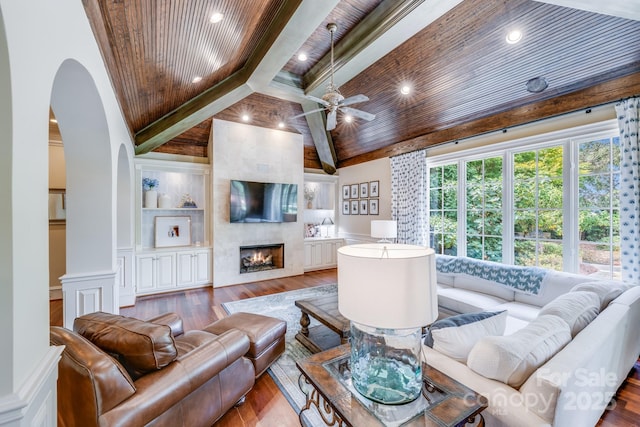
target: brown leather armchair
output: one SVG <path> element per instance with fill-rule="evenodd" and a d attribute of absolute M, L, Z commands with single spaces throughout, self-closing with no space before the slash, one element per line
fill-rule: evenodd
<path fill-rule="evenodd" d="M 95 313 L 75 319 L 73 331 L 59 327 L 51 327 L 50 344 L 65 346 L 59 365 L 58 388 L 58 425 L 62 427 L 119 426 L 210 426 L 239 401 L 254 386 L 255 372 L 251 362 L 243 356 L 249 349 L 249 340 L 245 334 L 237 330 L 230 330 L 218 335 L 198 330 L 184 332 L 181 319 L 172 313 L 144 322 L 139 320 L 105 313 Z"/>

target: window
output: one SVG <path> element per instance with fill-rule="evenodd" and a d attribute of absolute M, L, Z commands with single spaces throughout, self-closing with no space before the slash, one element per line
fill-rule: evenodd
<path fill-rule="evenodd" d="M 458 194 L 458 167 L 454 164 L 432 168 L 430 171 L 430 235 L 431 247 L 436 249 L 438 253 L 450 255 L 457 255 Z"/>
<path fill-rule="evenodd" d="M 620 277 L 620 238 L 619 207 L 620 175 L 620 144 L 619 137 L 580 141 L 578 153 L 579 158 L 578 177 L 579 210 L 578 216 L 579 252 L 580 272 L 584 274 L 608 274 L 613 277 Z"/>
<path fill-rule="evenodd" d="M 476 160 L 466 162 L 466 204 L 467 256 L 474 258 L 502 262 L 502 190 L 503 162 L 501 156 L 486 159 Z"/>
<path fill-rule="evenodd" d="M 563 271 L 563 266 L 563 158 L 563 146 L 553 146 L 536 150 L 532 150 L 513 154 L 513 194 L 514 206 L 513 210 L 514 222 L 514 260 L 516 265 L 537 266 Z"/>
<path fill-rule="evenodd" d="M 619 192 L 620 188 L 620 144 L 615 121 L 591 127 L 591 131 L 570 130 L 551 138 L 538 137 L 487 148 L 437 157 L 427 157 L 430 204 L 429 224 L 431 244 L 437 253 L 457 255 L 518 265 L 541 267 L 609 278 L 620 278 Z"/>

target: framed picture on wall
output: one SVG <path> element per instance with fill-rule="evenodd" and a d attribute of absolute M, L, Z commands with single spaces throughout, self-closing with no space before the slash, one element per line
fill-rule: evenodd
<path fill-rule="evenodd" d="M 379 181 L 371 181 L 369 184 L 369 197 L 379 197 Z"/>
<path fill-rule="evenodd" d="M 377 199 L 369 199 L 369 214 L 372 215 L 378 215 L 379 213 L 379 200 Z"/>
<path fill-rule="evenodd" d="M 349 200 L 344 200 L 342 206 L 342 214 L 345 215 L 349 215 L 350 213 L 350 204 Z"/>
<path fill-rule="evenodd" d="M 359 201 L 357 200 L 351 200 L 351 215 L 358 215 L 359 211 Z"/>
<path fill-rule="evenodd" d="M 357 199 L 359 196 L 359 185 L 357 184 L 352 184 L 350 187 L 350 195 L 351 199 Z"/>
<path fill-rule="evenodd" d="M 187 246 L 191 245 L 191 216 L 155 216 L 155 247 L 166 247 Z"/>
<path fill-rule="evenodd" d="M 369 201 L 365 199 L 361 199 L 360 202 L 360 215 L 368 215 L 368 214 L 369 208 L 368 210 L 369 205 Z"/>
<path fill-rule="evenodd" d="M 363 183 L 360 183 L 360 198 L 368 198 L 369 196 L 369 183 L 367 182 Z"/>
<path fill-rule="evenodd" d="M 342 189 L 343 191 L 343 200 L 346 200 L 350 198 L 350 186 L 348 185 L 343 185 Z"/>

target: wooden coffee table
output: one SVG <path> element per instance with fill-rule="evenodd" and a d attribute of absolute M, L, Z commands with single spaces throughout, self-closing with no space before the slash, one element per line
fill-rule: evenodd
<path fill-rule="evenodd" d="M 339 313 L 338 308 L 338 297 L 336 293 L 333 295 L 300 300 L 296 300 L 295 304 L 302 311 L 300 322 L 301 328 L 296 337 L 303 345 L 313 353 L 317 353 L 346 343 L 350 334 L 350 322 Z M 319 321 L 322 324 L 309 328 L 310 320 L 310 316 Z"/>
<path fill-rule="evenodd" d="M 472 423 L 476 426 L 485 426 L 481 413 L 487 406 L 487 399 L 441 372 L 423 363 L 423 377 L 427 386 L 423 393 L 416 401 L 403 405 L 384 405 L 370 401 L 353 389 L 349 368 L 350 346 L 346 344 L 311 356 L 295 363 L 300 371 L 299 386 L 306 396 L 306 403 L 299 414 L 301 425 L 305 425 L 303 418 L 304 412 L 312 407 L 316 408 L 323 421 L 330 426 L 378 426 L 387 425 L 418 426 L 463 426 L 467 423 Z"/>

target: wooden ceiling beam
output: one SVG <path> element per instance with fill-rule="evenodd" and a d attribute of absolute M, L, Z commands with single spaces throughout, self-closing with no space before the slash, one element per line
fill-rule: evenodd
<path fill-rule="evenodd" d="M 488 116 L 472 120 L 464 120 L 460 123 L 453 123 L 446 127 L 420 136 L 338 162 L 338 167 L 344 167 L 382 158 L 395 156 L 438 145 L 509 128 L 597 106 L 614 102 L 632 96 L 640 96 L 640 72 L 610 80 L 587 88 L 555 97 L 527 104 Z"/>
<path fill-rule="evenodd" d="M 414 0 L 402 2 L 387 0 L 379 6 L 349 33 L 345 39 L 336 47 L 334 54 L 334 65 L 337 71 L 335 81 L 338 85 L 354 77 L 385 54 L 405 41 L 433 21 L 458 4 L 462 0 L 449 0 L 441 2 L 436 6 L 423 0 Z M 324 91 L 324 87 L 330 77 L 330 54 L 323 57 L 303 78 L 301 82 L 299 77 L 280 72 L 272 80 L 269 84 L 264 85 L 258 91 L 263 94 L 300 103 L 305 112 L 321 106 L 306 99 L 304 94 L 314 92 L 319 97 Z M 330 133 L 326 131 L 326 117 L 323 111 L 306 116 L 307 121 L 315 147 L 323 169 L 328 174 L 334 174 L 337 170 L 335 149 Z"/>
<path fill-rule="evenodd" d="M 437 2 L 433 2 L 422 0 L 414 0 L 398 2 L 397 0 L 385 0 L 378 7 L 347 34 L 334 48 L 334 83 L 339 86 L 353 78 L 381 58 L 461 2 L 463 0 L 444 0 Z M 330 78 L 330 51 L 314 65 L 303 77 L 303 85 L 306 93 L 321 97 Z M 329 35 L 326 41 L 329 45 Z"/>
<path fill-rule="evenodd" d="M 326 116 L 323 110 L 305 116 L 320 162 L 325 173 L 332 175 L 337 171 L 336 163 L 337 159 L 335 152 L 334 146 L 332 142 L 330 133 L 326 129 Z M 305 100 L 300 103 L 305 113 L 318 108 L 318 104 L 312 101 Z"/>
<path fill-rule="evenodd" d="M 243 68 L 226 79 L 146 127 L 135 134 L 136 154 L 147 153 L 208 118 L 241 100 L 262 86 L 268 85 L 296 50 L 317 26 L 313 26 L 314 19 L 321 23 L 323 19 L 340 0 L 288 0 L 280 10 Z"/>

